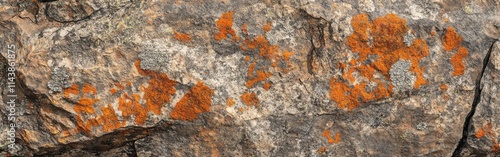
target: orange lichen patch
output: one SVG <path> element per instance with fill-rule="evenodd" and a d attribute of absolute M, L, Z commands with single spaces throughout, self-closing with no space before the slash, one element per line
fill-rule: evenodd
<path fill-rule="evenodd" d="M 498 153 L 496 152 L 500 152 L 500 144 L 495 141 L 497 140 L 493 139 L 492 150 L 491 148 L 492 152 Z"/>
<path fill-rule="evenodd" d="M 247 24 L 243 23 L 241 30 L 246 37 L 242 40 L 237 36 L 236 37 L 236 32 L 232 28 L 234 11 L 223 13 L 220 18 L 216 21 L 216 25 L 219 31 L 214 36 L 215 40 L 220 41 L 227 38 L 228 34 L 232 36 L 232 42 L 237 42 L 240 47 L 243 51 L 252 50 L 259 50 L 259 56 L 271 62 L 271 67 L 275 67 L 282 70 L 283 72 L 287 73 L 288 69 L 286 69 L 292 65 L 289 61 L 291 56 L 293 55 L 293 52 L 287 51 L 283 52 L 280 50 L 278 45 L 274 45 L 270 44 L 265 33 L 263 34 L 257 35 L 252 39 L 248 34 Z M 257 71 L 257 76 L 254 76 L 254 71 L 256 71 L 255 63 L 259 61 L 259 57 L 255 56 L 253 58 L 255 61 L 251 64 L 249 66 L 247 73 L 248 80 L 246 86 L 248 88 L 252 87 L 255 83 L 260 82 L 265 80 L 273 74 L 262 70 Z M 267 22 L 263 28 L 264 32 L 269 32 L 272 28 L 272 22 Z M 278 63 L 283 59 L 287 64 L 286 68 L 278 67 Z M 249 61 L 251 59 L 249 55 L 244 58 L 245 61 Z"/>
<path fill-rule="evenodd" d="M 323 146 L 321 147 L 317 150 L 318 155 L 319 154 L 324 154 L 322 153 L 326 152 L 327 147 L 325 146 Z"/>
<path fill-rule="evenodd" d="M 64 91 L 64 95 L 65 97 L 69 97 L 69 93 L 70 94 L 78 95 L 79 93 L 79 88 L 78 84 L 74 83 L 76 84 L 72 84 L 72 86 L 68 88 L 67 87 Z"/>
<path fill-rule="evenodd" d="M 266 91 L 270 89 L 271 88 L 271 84 L 268 82 L 267 82 L 263 84 L 263 87 Z"/>
<path fill-rule="evenodd" d="M 75 112 L 79 113 L 83 113 L 84 112 L 90 114 L 94 114 L 95 111 L 94 110 L 93 104 L 100 100 L 97 99 L 87 98 L 81 98 L 78 102 L 78 103 L 74 105 L 74 108 Z"/>
<path fill-rule="evenodd" d="M 340 109 L 348 109 L 349 111 L 357 107 L 362 103 L 368 102 L 374 100 L 383 99 L 381 98 L 389 97 L 392 91 L 385 87 L 380 85 L 372 92 L 366 92 L 365 88 L 366 84 L 365 82 L 359 84 L 353 87 L 350 87 L 344 83 L 340 82 L 336 79 L 330 79 L 330 88 L 331 90 L 330 95 L 330 99 L 334 100 L 337 104 Z M 380 84 L 380 82 L 377 83 Z"/>
<path fill-rule="evenodd" d="M 444 91 L 448 90 L 447 89 L 447 85 L 445 84 L 441 84 L 440 89 Z"/>
<path fill-rule="evenodd" d="M 211 98 L 214 92 L 214 91 L 207 86 L 205 86 L 202 82 L 198 82 L 195 86 L 188 91 L 175 106 L 173 110 L 170 114 L 171 118 L 175 120 L 192 121 L 197 118 L 200 113 L 210 111 L 211 102 Z"/>
<path fill-rule="evenodd" d="M 248 34 L 247 24 L 245 23 L 243 23 L 241 30 L 243 33 Z"/>
<path fill-rule="evenodd" d="M 257 76 L 249 78 L 246 84 L 246 87 L 249 88 L 253 86 L 257 83 L 263 81 L 264 81 L 273 74 L 266 72 L 265 72 L 261 70 L 258 70 L 257 72 Z"/>
<path fill-rule="evenodd" d="M 476 132 L 475 134 L 476 138 L 481 138 L 486 135 L 486 131 L 482 128 L 479 128 Z"/>
<path fill-rule="evenodd" d="M 486 124 L 481 128 L 478 129 L 475 134 L 476 138 L 481 138 L 485 136 L 486 135 L 494 135 L 494 131 L 493 133 L 492 128 L 493 128 L 491 123 L 488 123 Z"/>
<path fill-rule="evenodd" d="M 235 103 L 234 99 L 232 98 L 227 98 L 226 100 L 226 104 L 230 107 L 232 107 Z"/>
<path fill-rule="evenodd" d="M 136 68 L 141 75 L 148 76 L 151 78 L 149 82 L 149 86 L 144 89 L 144 100 L 146 100 L 146 110 L 151 111 L 155 114 L 159 114 L 164 103 L 170 102 L 171 98 L 171 95 L 175 94 L 176 91 L 174 87 L 177 83 L 174 81 L 169 79 L 168 75 L 161 73 L 156 72 L 149 70 L 142 70 L 140 67 L 140 60 L 137 60 L 135 64 Z"/>
<path fill-rule="evenodd" d="M 263 28 L 264 32 L 267 32 L 271 30 L 272 29 L 272 25 L 271 22 L 267 22 L 267 23 Z"/>
<path fill-rule="evenodd" d="M 329 131 L 328 129 L 324 131 L 322 135 L 323 136 L 327 138 L 328 142 L 328 143 L 332 144 L 337 143 L 339 143 L 341 139 L 340 138 L 340 132 L 337 132 L 334 138 L 332 138 L 330 134 L 330 129 Z"/>
<path fill-rule="evenodd" d="M 252 62 L 249 67 L 247 71 L 247 77 L 251 77 L 255 74 L 253 74 L 254 72 L 256 63 L 254 62 Z"/>
<path fill-rule="evenodd" d="M 359 54 L 359 58 L 350 60 L 348 64 L 340 62 L 339 66 L 346 71 L 342 74 L 342 79 L 348 80 L 348 82 L 332 79 L 330 83 L 331 92 L 329 97 L 336 102 L 339 108 L 351 110 L 363 103 L 378 100 L 389 97 L 392 93 L 392 84 L 386 80 L 390 80 L 389 72 L 393 64 L 400 60 L 407 60 L 411 61 L 410 69 L 416 76 L 416 80 L 413 86 L 417 90 L 421 85 L 428 84 L 423 76 L 423 66 L 420 66 L 419 61 L 429 54 L 429 49 L 425 41 L 419 38 L 414 40 L 409 47 L 404 42 L 404 37 L 407 33 L 409 29 L 406 25 L 406 21 L 394 14 L 389 14 L 383 17 L 379 17 L 372 21 L 370 21 L 367 14 L 359 14 L 352 18 L 351 23 L 354 30 L 352 35 L 348 37 L 348 44 L 353 52 Z M 366 92 L 365 87 L 368 82 L 376 82 L 377 86 L 375 90 L 371 92 Z M 359 82 L 355 83 L 356 79 L 352 74 L 356 72 L 362 77 L 367 78 L 367 81 Z M 366 63 L 366 61 L 370 55 L 376 56 L 376 59 Z M 378 78 L 374 77 L 378 73 L 382 74 L 384 78 Z"/>
<path fill-rule="evenodd" d="M 87 83 L 84 83 L 83 88 L 82 86 L 82 91 L 83 93 L 87 93 L 96 94 L 97 93 L 96 88 Z"/>
<path fill-rule="evenodd" d="M 105 107 L 101 109 L 103 115 L 96 115 L 95 108 L 92 106 L 100 100 L 92 97 L 87 94 L 97 94 L 96 88 L 85 82 L 81 88 L 81 92 L 79 92 L 79 86 L 75 83 L 70 89 L 66 89 L 68 94 L 70 93 L 80 95 L 78 102 L 74 104 L 73 108 L 76 113 L 77 114 L 75 118 L 77 123 L 75 128 L 71 130 L 65 130 L 60 133 L 65 137 L 73 134 L 82 132 L 88 136 L 91 136 L 91 132 L 92 128 L 97 126 L 102 125 L 103 129 L 103 132 L 109 132 L 113 130 L 121 127 L 125 125 L 125 123 L 120 123 L 116 114 L 114 110 L 110 107 Z M 82 119 L 83 115 L 92 115 L 96 118 L 90 118 L 85 121 Z M 116 92 L 116 89 L 113 91 Z"/>
<path fill-rule="evenodd" d="M 108 91 L 112 94 L 113 94 L 117 92 L 117 90 L 113 88 Z"/>
<path fill-rule="evenodd" d="M 106 107 L 101 108 L 102 114 L 103 114 L 102 116 L 98 118 L 99 123 L 102 123 L 103 128 L 103 132 L 109 132 L 119 128 L 123 126 L 125 126 L 125 122 L 120 122 L 120 121 L 116 115 L 116 113 L 114 109 L 110 106 L 109 105 Z"/>
<path fill-rule="evenodd" d="M 453 73 L 451 74 L 454 76 L 458 76 L 464 74 L 465 69 L 465 65 L 464 64 L 463 59 L 468 56 L 468 49 L 463 47 L 460 47 L 457 52 L 451 59 L 451 64 L 453 65 L 454 69 Z"/>
<path fill-rule="evenodd" d="M 127 86 L 131 86 L 131 82 L 130 81 L 126 81 L 126 84 Z"/>
<path fill-rule="evenodd" d="M 115 83 L 115 86 L 122 90 L 126 87 L 124 86 L 119 83 Z"/>
<path fill-rule="evenodd" d="M 444 35 L 442 39 L 442 43 L 446 51 L 449 51 L 457 48 L 460 47 L 462 41 L 462 37 L 456 32 L 455 33 L 455 29 L 451 27 L 448 27 L 446 30 L 446 34 Z"/>
<path fill-rule="evenodd" d="M 249 93 L 245 91 L 241 96 L 241 100 L 248 106 L 253 106 L 251 105 L 257 106 L 260 102 L 258 98 L 254 92 L 250 93 Z"/>
<path fill-rule="evenodd" d="M 174 32 L 174 38 L 178 40 L 179 41 L 185 42 L 189 42 L 191 39 L 191 37 L 187 34 L 183 33 L 179 33 L 175 31 Z"/>
<path fill-rule="evenodd" d="M 219 31 L 218 33 L 214 35 L 214 39 L 218 41 L 220 41 L 224 39 L 226 39 L 228 34 L 232 36 L 233 40 L 237 38 L 236 33 L 232 27 L 233 23 L 233 19 L 234 11 L 230 11 L 232 12 L 224 12 L 221 16 L 216 22 L 216 25 Z"/>
<path fill-rule="evenodd" d="M 476 130 L 475 134 L 476 138 L 480 139 L 480 138 L 484 137 L 488 137 L 491 138 L 492 143 L 491 150 L 493 152 L 499 152 L 500 150 L 500 145 L 497 140 L 496 136 L 497 136 L 496 132 L 493 131 L 493 127 L 491 122 L 487 123 L 477 130 Z"/>
<path fill-rule="evenodd" d="M 147 117 L 149 110 L 140 104 L 140 100 L 141 98 L 139 94 L 133 94 L 132 97 L 127 94 L 123 94 L 122 96 L 118 98 L 118 108 L 122 113 L 123 118 L 124 116 L 124 120 L 128 120 L 133 116 L 135 117 L 134 122 L 140 125 L 144 123 L 147 119 Z"/>

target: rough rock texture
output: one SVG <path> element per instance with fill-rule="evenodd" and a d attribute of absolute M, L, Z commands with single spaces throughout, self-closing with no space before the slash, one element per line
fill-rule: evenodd
<path fill-rule="evenodd" d="M 97 0 L 80 1 L 74 0 L 24 1 L 0 0 L 1 71 L 2 101 L 0 121 L 0 155 L 35 156 L 488 156 L 497 156 L 500 152 L 500 111 L 498 98 L 500 65 L 500 2 L 492 0 L 470 1 L 415 0 L 409 1 L 361 0 L 357 1 L 257 0 L 242 1 L 160 0 L 153 1 Z M 9 121 L 10 106 L 8 70 L 9 66 L 8 45 L 15 45 L 16 121 Z M 9 148 L 8 132 L 11 123 L 15 123 L 15 148 Z"/>

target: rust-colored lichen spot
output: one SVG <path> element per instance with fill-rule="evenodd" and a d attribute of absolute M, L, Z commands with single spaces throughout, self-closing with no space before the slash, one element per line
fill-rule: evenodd
<path fill-rule="evenodd" d="M 82 91 L 83 93 L 87 93 L 96 94 L 97 92 L 96 88 L 87 83 L 84 83 L 83 88 L 82 86 Z"/>
<path fill-rule="evenodd" d="M 325 146 L 321 146 L 323 147 L 320 147 L 317 151 L 318 154 L 322 154 L 326 152 L 327 147 Z"/>
<path fill-rule="evenodd" d="M 351 24 L 354 30 L 352 34 L 348 38 L 348 44 L 353 52 L 359 54 L 359 58 L 355 59 L 351 59 L 348 63 L 340 63 L 339 66 L 344 70 L 341 79 L 335 78 L 330 79 L 330 90 L 331 88 L 330 98 L 336 102 L 339 108 L 351 110 L 363 103 L 383 99 L 391 96 L 393 87 L 390 81 L 390 76 L 389 72 L 393 64 L 400 60 L 406 60 L 411 62 L 410 71 L 416 75 L 416 80 L 414 85 L 414 89 L 418 89 L 421 85 L 428 84 L 423 76 L 423 66 L 419 65 L 420 60 L 429 54 L 429 49 L 426 42 L 423 39 L 417 38 L 408 47 L 404 42 L 404 37 L 410 29 L 406 25 L 406 21 L 394 14 L 387 14 L 386 16 L 380 17 L 370 22 L 367 14 L 360 14 L 352 17 Z M 366 85 L 374 82 L 377 86 L 374 90 L 369 92 L 364 89 Z M 356 73 L 367 79 L 358 80 L 357 83 L 353 73 Z M 369 56 L 376 56 L 376 59 L 369 59 Z M 375 77 L 377 73 L 385 77 Z"/>
<path fill-rule="evenodd" d="M 206 112 L 210 111 L 211 102 L 211 98 L 214 92 L 214 91 L 207 86 L 202 83 L 203 82 L 199 82 L 185 94 L 175 106 L 173 110 L 170 114 L 171 118 L 175 120 L 192 121 L 197 118 L 200 113 Z"/>
<path fill-rule="evenodd" d="M 184 42 L 188 42 L 192 39 L 191 38 L 188 34 L 183 33 L 179 33 L 175 31 L 174 32 L 174 38 L 178 40 L 179 41 Z"/>
<path fill-rule="evenodd" d="M 68 94 L 72 94 L 75 95 L 79 94 L 79 88 L 78 84 L 72 84 L 72 86 L 69 86 L 71 87 L 65 89 L 64 92 L 63 91 L 65 97 L 69 97 L 70 95 Z"/>
<path fill-rule="evenodd" d="M 266 91 L 270 89 L 271 88 L 271 84 L 268 82 L 267 82 L 263 84 L 263 87 Z"/>
<path fill-rule="evenodd" d="M 140 125 L 144 123 L 147 119 L 148 114 L 150 110 L 142 105 L 140 103 L 141 96 L 138 94 L 134 94 L 131 96 L 126 93 L 119 97 L 118 100 L 118 109 L 121 111 L 125 121 L 129 120 L 133 117 L 135 118 L 134 121 L 135 123 Z"/>
<path fill-rule="evenodd" d="M 267 23 L 263 28 L 264 32 L 267 32 L 271 30 L 272 29 L 272 25 L 271 22 L 267 22 Z"/>
<path fill-rule="evenodd" d="M 241 100 L 248 106 L 253 106 L 251 105 L 257 106 L 260 102 L 257 96 L 254 92 L 248 93 L 246 90 L 241 96 Z"/>
<path fill-rule="evenodd" d="M 465 69 L 465 65 L 464 64 L 463 59 L 468 56 L 468 49 L 463 47 L 460 47 L 456 53 L 451 59 L 451 64 L 453 65 L 454 69 L 452 73 L 453 76 L 458 76 L 464 74 Z"/>
<path fill-rule="evenodd" d="M 101 108 L 102 115 L 96 115 L 95 108 L 92 106 L 97 103 L 100 99 L 92 98 L 97 92 L 96 88 L 91 85 L 85 82 L 81 88 L 78 84 L 74 84 L 69 88 L 65 89 L 65 97 L 68 98 L 70 94 L 79 95 L 80 97 L 77 103 L 72 107 L 77 114 L 75 118 L 76 120 L 76 127 L 72 130 L 66 130 L 61 132 L 62 135 L 66 137 L 67 136 L 82 132 L 88 136 L 91 136 L 91 132 L 92 128 L 98 126 L 102 125 L 103 132 L 109 132 L 113 130 L 121 127 L 125 125 L 125 123 L 119 121 L 113 108 L 108 106 Z M 81 117 L 94 117 L 96 118 L 89 118 L 84 121 Z"/>
<path fill-rule="evenodd" d="M 102 114 L 103 114 L 102 116 L 98 118 L 99 123 L 101 123 L 103 128 L 103 132 L 110 132 L 123 126 L 125 126 L 126 123 L 124 122 L 120 122 L 120 121 L 117 116 L 115 111 L 109 104 L 108 106 L 101 108 Z"/>
<path fill-rule="evenodd" d="M 475 134 L 476 138 L 481 138 L 485 136 L 486 135 L 494 135 L 494 131 L 493 133 L 492 128 L 493 128 L 491 123 L 488 123 L 486 124 L 481 128 L 478 129 Z"/>
<path fill-rule="evenodd" d="M 451 27 L 448 27 L 446 30 L 446 34 L 444 35 L 442 39 L 442 43 L 446 51 L 450 51 L 452 50 L 460 47 L 462 41 L 462 37 L 456 32 L 455 33 L 455 29 Z"/>
<path fill-rule="evenodd" d="M 440 89 L 444 91 L 448 90 L 447 89 L 447 85 L 443 83 L 442 85 L 441 83 Z"/>
<path fill-rule="evenodd" d="M 247 24 L 245 23 L 244 22 L 241 28 L 241 32 L 245 33 L 243 34 L 248 34 Z"/>
<path fill-rule="evenodd" d="M 112 94 L 114 94 L 118 91 L 117 90 L 113 88 L 108 91 Z"/>
<path fill-rule="evenodd" d="M 144 100 L 146 100 L 146 110 L 151 111 L 155 114 L 160 114 L 163 104 L 171 101 L 171 95 L 175 94 L 176 91 L 174 87 L 176 85 L 176 81 L 170 80 L 167 74 L 157 72 L 149 70 L 142 70 L 140 67 L 140 60 L 137 60 L 135 63 L 136 68 L 141 75 L 150 77 L 149 83 L 148 87 L 144 89 Z"/>
<path fill-rule="evenodd" d="M 500 150 L 500 145 L 497 140 L 496 135 L 497 137 L 497 133 L 494 130 L 493 132 L 493 127 L 491 122 L 488 122 L 480 128 L 476 130 L 475 135 L 475 137 L 479 139 L 483 137 L 486 137 L 491 138 L 491 144 L 492 142 L 491 151 L 494 152 L 499 152 Z"/>
<path fill-rule="evenodd" d="M 481 138 L 486 135 L 486 130 L 485 132 L 484 128 L 479 128 L 476 132 L 475 134 L 476 138 Z"/>
<path fill-rule="evenodd" d="M 224 12 L 221 16 L 216 22 L 216 27 L 218 28 L 219 32 L 214 35 L 214 39 L 218 41 L 220 41 L 228 38 L 228 33 L 234 39 L 232 40 L 237 40 L 238 38 L 235 31 L 232 27 L 233 23 L 233 19 L 234 11 L 230 11 L 232 12 Z"/>
<path fill-rule="evenodd" d="M 253 86 L 257 83 L 263 81 L 264 81 L 272 75 L 271 73 L 260 70 L 258 70 L 256 76 L 250 76 L 250 77 L 247 82 L 246 85 L 247 88 L 251 88 Z"/>
<path fill-rule="evenodd" d="M 339 143 L 341 139 L 340 138 L 340 132 L 337 132 L 334 138 L 332 138 L 330 134 L 330 130 L 328 129 L 324 131 L 322 135 L 323 136 L 327 138 L 328 142 L 328 143 L 333 144 Z"/>
<path fill-rule="evenodd" d="M 227 98 L 226 100 L 226 104 L 230 107 L 232 107 L 235 103 L 234 99 L 232 98 Z"/>
<path fill-rule="evenodd" d="M 272 23 L 268 22 L 263 26 L 264 34 L 255 35 L 253 38 L 248 33 L 247 24 L 243 23 L 241 30 L 243 36 L 242 41 L 236 34 L 236 33 L 232 27 L 233 22 L 233 18 L 234 12 L 224 12 L 216 22 L 216 25 L 219 31 L 219 32 L 214 35 L 214 38 L 218 41 L 228 38 L 227 35 L 232 35 L 232 42 L 238 43 L 238 44 L 243 51 L 247 51 L 254 50 L 258 51 L 259 56 L 253 56 L 254 62 L 250 63 L 249 68 L 247 74 L 248 79 L 246 84 L 247 88 L 251 88 L 256 84 L 265 80 L 273 74 L 267 71 L 270 69 L 260 68 L 260 69 L 255 67 L 256 62 L 261 63 L 269 63 L 270 61 L 271 66 L 286 73 L 288 72 L 288 68 L 292 66 L 290 62 L 291 57 L 295 53 L 288 51 L 281 51 L 278 45 L 274 45 L 270 44 L 267 38 L 266 33 L 272 29 Z M 279 61 L 286 63 L 286 67 L 279 67 Z M 247 55 L 244 59 L 245 61 L 249 61 L 251 57 Z M 266 60 L 258 60 L 261 58 Z M 256 70 L 256 74 L 254 73 Z"/>

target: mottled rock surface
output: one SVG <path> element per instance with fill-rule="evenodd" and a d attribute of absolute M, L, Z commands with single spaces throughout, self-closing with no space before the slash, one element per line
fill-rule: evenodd
<path fill-rule="evenodd" d="M 1 71 L 2 101 L 0 121 L 0 155 L 35 156 L 498 156 L 500 152 L 500 111 L 498 98 L 500 65 L 500 2 L 492 0 L 476 1 L 459 1 L 421 0 L 407 1 L 362 0 L 357 1 L 257 0 L 243 1 L 225 0 L 217 1 L 183 0 L 132 1 L 76 0 L 22 1 L 6 0 L 0 2 Z M 13 62 L 16 68 L 14 93 L 9 91 L 8 69 Z M 16 94 L 15 121 L 9 121 L 12 108 L 8 105 L 12 94 Z M 15 124 L 15 145 L 10 145 L 10 124 Z M 15 59 L 10 59 L 8 51 L 11 44 L 15 47 Z"/>

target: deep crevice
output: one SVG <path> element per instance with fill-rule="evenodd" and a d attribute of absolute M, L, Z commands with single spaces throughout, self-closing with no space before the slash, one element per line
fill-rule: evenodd
<path fill-rule="evenodd" d="M 481 94 L 482 90 L 481 85 L 481 81 L 484 75 L 485 70 L 490 60 L 491 53 L 493 48 L 495 44 L 498 40 L 495 40 L 491 45 L 484 59 L 483 60 L 483 66 L 480 73 L 479 74 L 478 78 L 475 83 L 475 92 L 473 101 L 471 109 L 467 115 L 463 126 L 463 130 L 462 137 L 452 155 L 452 157 L 459 157 L 464 147 L 467 143 L 467 139 L 469 135 L 469 131 L 472 119 L 475 113 L 477 105 L 478 105 L 481 100 Z"/>

